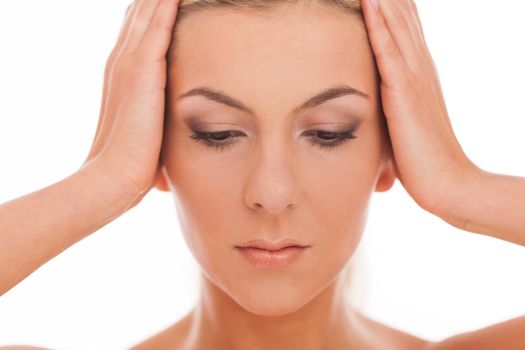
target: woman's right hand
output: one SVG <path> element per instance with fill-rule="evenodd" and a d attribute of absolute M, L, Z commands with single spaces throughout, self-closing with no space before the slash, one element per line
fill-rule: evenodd
<path fill-rule="evenodd" d="M 135 0 L 128 8 L 117 42 L 108 59 L 105 70 L 104 86 L 98 126 L 91 150 L 82 167 L 94 163 L 98 169 L 122 182 L 141 199 L 152 188 L 160 170 L 159 161 L 162 142 L 165 107 L 165 90 L 167 79 L 167 67 L 166 56 L 171 40 L 178 7 L 180 0 Z"/>

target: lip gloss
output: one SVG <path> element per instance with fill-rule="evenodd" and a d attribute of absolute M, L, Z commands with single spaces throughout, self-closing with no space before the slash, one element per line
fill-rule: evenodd
<path fill-rule="evenodd" d="M 236 247 L 242 255 L 245 258 L 257 268 L 276 268 L 288 266 L 300 258 L 308 247 L 289 246 L 281 249 L 272 251 L 263 249 L 248 247 L 244 248 Z"/>

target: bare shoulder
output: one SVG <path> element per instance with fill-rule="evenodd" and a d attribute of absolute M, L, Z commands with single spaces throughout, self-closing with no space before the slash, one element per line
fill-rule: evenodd
<path fill-rule="evenodd" d="M 171 326 L 147 339 L 131 348 L 130 350 L 163 350 L 161 349 L 179 350 L 184 348 L 184 344 L 190 331 L 192 319 L 192 313 L 190 312 L 180 320 Z"/>
<path fill-rule="evenodd" d="M 368 336 L 369 342 L 369 348 L 374 349 L 388 349 L 411 350 L 417 350 L 430 349 L 434 342 L 402 331 L 384 324 L 366 316 L 362 313 L 354 309 L 354 314 L 362 326 L 361 331 Z"/>
<path fill-rule="evenodd" d="M 173 325 L 138 344 L 129 349 L 132 350 L 161 350 L 165 349 L 174 350 L 180 350 L 184 349 L 184 343 L 189 333 L 191 322 L 191 312 Z M 11 346 L 0 346 L 0 350 L 48 350 L 50 349 L 24 345 L 15 345 Z"/>
<path fill-rule="evenodd" d="M 455 335 L 433 344 L 426 350 L 441 350 L 464 349 L 489 350 L 495 349 L 516 350 L 520 350 L 525 349 L 525 316 L 521 316 L 476 330 Z"/>
<path fill-rule="evenodd" d="M 39 347 L 24 345 L 13 345 L 9 346 L 0 346 L 0 350 L 49 350 L 44 348 Z"/>
<path fill-rule="evenodd" d="M 525 349 L 525 316 L 519 317 L 476 330 L 458 334 L 437 342 L 430 341 L 378 322 L 356 311 L 355 315 L 362 325 L 361 331 L 369 335 L 370 343 L 370 348 L 377 348 L 407 350 L 450 350 L 463 349 L 490 350 L 494 349 L 517 350 Z M 171 349 L 183 350 L 191 325 L 191 313 L 165 330 L 135 346 L 130 350 Z M 0 350 L 29 350 L 42 348 L 24 347 L 10 347 L 4 348 L 0 347 Z"/>
<path fill-rule="evenodd" d="M 376 349 L 381 348 L 388 349 L 411 350 L 421 350 L 426 349 L 433 343 L 429 341 L 387 326 L 356 312 L 357 317 L 362 327 L 361 331 L 368 335 L 370 340 L 369 349 Z M 192 319 L 190 313 L 173 325 L 159 333 L 131 348 L 131 350 L 145 350 L 160 349 L 181 350 L 185 349 L 185 343 L 190 331 Z"/>

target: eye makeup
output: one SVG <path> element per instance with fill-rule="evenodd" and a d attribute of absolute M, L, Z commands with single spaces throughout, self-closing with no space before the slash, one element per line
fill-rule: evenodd
<path fill-rule="evenodd" d="M 358 138 L 355 133 L 361 123 L 358 123 L 353 125 L 348 129 L 340 131 L 316 130 L 311 130 L 304 133 L 306 135 L 312 145 L 324 150 L 330 150 L 343 145 L 350 140 Z M 234 140 L 241 137 L 245 137 L 243 132 L 229 130 L 214 132 L 209 132 L 201 131 L 191 128 L 193 133 L 191 134 L 190 138 L 198 142 L 202 142 L 206 146 L 214 148 L 219 151 L 223 151 L 235 145 L 238 141 L 226 141 L 229 140 Z"/>

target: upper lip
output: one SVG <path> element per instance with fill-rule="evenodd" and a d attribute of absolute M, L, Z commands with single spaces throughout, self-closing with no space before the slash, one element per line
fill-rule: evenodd
<path fill-rule="evenodd" d="M 291 239 L 287 239 L 281 240 L 277 242 L 273 242 L 265 240 L 259 239 L 255 240 L 251 240 L 242 245 L 236 247 L 243 248 L 255 248 L 267 250 L 272 251 L 279 250 L 286 247 L 291 246 L 304 247 L 308 246 L 296 240 Z"/>

